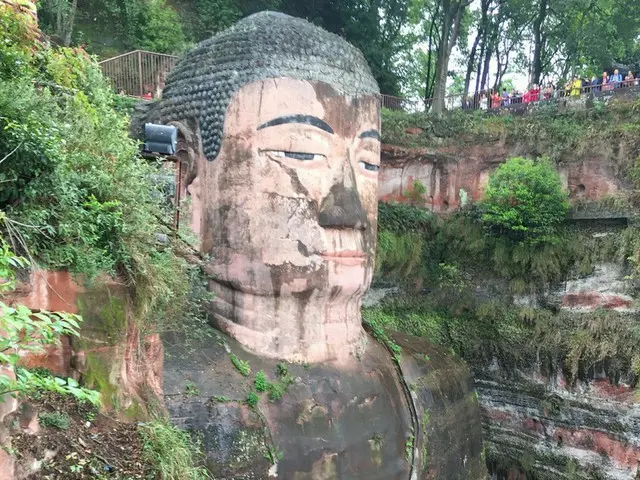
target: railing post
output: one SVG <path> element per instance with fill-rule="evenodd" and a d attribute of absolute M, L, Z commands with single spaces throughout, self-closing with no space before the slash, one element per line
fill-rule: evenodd
<path fill-rule="evenodd" d="M 139 84 L 139 96 L 142 97 L 144 96 L 143 87 L 142 65 L 142 61 L 141 59 L 142 53 L 139 49 L 138 52 L 138 64 Z"/>

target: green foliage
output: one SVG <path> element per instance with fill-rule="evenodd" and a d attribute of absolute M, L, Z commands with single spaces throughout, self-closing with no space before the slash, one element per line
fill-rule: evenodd
<path fill-rule="evenodd" d="M 17 382 L 17 389 L 21 392 L 32 397 L 37 397 L 43 392 L 51 392 L 63 395 L 69 395 L 81 402 L 86 402 L 91 404 L 96 407 L 101 406 L 101 392 L 80 386 L 77 381 L 71 378 L 64 379 L 59 377 L 56 377 L 47 372 L 35 371 L 30 371 L 19 367 L 16 372 Z"/>
<path fill-rule="evenodd" d="M 265 454 L 265 458 L 273 465 L 277 464 L 278 461 L 282 460 L 283 456 L 283 452 L 279 450 L 275 447 L 271 445 L 269 445 L 266 453 Z"/>
<path fill-rule="evenodd" d="M 186 49 L 187 45 L 182 23 L 179 15 L 173 7 L 167 4 L 166 0 L 146 0 L 143 5 L 142 14 L 143 17 L 140 22 L 140 27 L 136 36 L 136 47 L 154 52 L 169 53 L 180 53 Z"/>
<path fill-rule="evenodd" d="M 424 266 L 423 257 L 425 242 L 425 234 L 432 231 L 435 224 L 435 220 L 432 214 L 425 210 L 415 206 L 403 204 L 392 204 L 380 203 L 378 208 L 379 220 L 379 228 L 377 248 L 377 258 L 376 271 L 381 276 L 399 281 L 417 277 Z"/>
<path fill-rule="evenodd" d="M 259 395 L 256 392 L 252 391 L 247 394 L 247 395 L 245 399 L 246 404 L 252 409 L 256 407 L 260 399 Z"/>
<path fill-rule="evenodd" d="M 482 212 L 482 221 L 490 233 L 504 235 L 517 241 L 533 244 L 540 243 L 554 243 L 558 241 L 558 228 L 569 210 L 568 195 L 563 189 L 558 173 L 548 160 L 540 159 L 536 161 L 515 156 L 499 166 L 489 179 L 489 183 L 479 207 Z"/>
<path fill-rule="evenodd" d="M 284 377 L 289 375 L 289 372 L 287 364 L 283 362 L 277 364 L 277 372 L 280 377 Z"/>
<path fill-rule="evenodd" d="M 54 313 L 45 311 L 35 312 L 22 305 L 8 305 L 0 300 L 0 332 L 4 333 L 0 341 L 0 367 L 13 371 L 18 363 L 20 352 L 42 352 L 45 346 L 55 344 L 62 335 L 77 336 L 81 318 L 76 315 L 63 313 Z M 41 390 L 56 391 L 60 393 L 73 395 L 77 398 L 99 405 L 99 394 L 82 388 L 72 379 L 61 379 L 32 374 L 25 370 L 19 370 L 15 380 L 5 374 L 0 374 L 0 398 L 7 393 L 15 394 L 19 393 L 28 394 Z M 0 293 L 5 295 L 15 289 L 15 268 L 28 266 L 28 261 L 15 255 L 0 235 Z"/>
<path fill-rule="evenodd" d="M 249 362 L 243 360 L 239 358 L 234 354 L 230 354 L 230 359 L 235 368 L 244 376 L 247 377 L 251 374 L 251 370 Z"/>
<path fill-rule="evenodd" d="M 395 362 L 399 364 L 402 352 L 402 348 L 394 342 L 387 332 L 391 325 L 384 320 L 389 320 L 383 316 L 375 315 L 367 315 L 368 310 L 363 310 L 363 323 L 369 330 L 375 339 L 387 348 L 392 355 Z"/>
<path fill-rule="evenodd" d="M 414 446 L 415 438 L 412 434 L 411 436 L 409 436 L 405 443 L 405 457 L 408 461 L 412 458 L 413 454 L 413 450 Z"/>
<path fill-rule="evenodd" d="M 286 391 L 286 385 L 280 382 L 278 383 L 270 383 L 268 386 L 268 396 L 270 401 L 274 402 L 280 400 Z"/>
<path fill-rule="evenodd" d="M 195 0 L 195 8 L 197 23 L 197 39 L 202 40 L 210 37 L 229 27 L 241 18 L 243 14 L 235 1 L 231 0 Z"/>
<path fill-rule="evenodd" d="M 263 371 L 260 371 L 256 373 L 254 380 L 254 386 L 256 390 L 256 391 L 261 393 L 267 391 L 269 384 L 266 375 Z"/>
<path fill-rule="evenodd" d="M 60 430 L 67 430 L 70 425 L 70 419 L 68 415 L 63 413 L 55 412 L 43 412 L 39 414 L 39 422 L 42 427 L 49 428 L 54 428 Z"/>
<path fill-rule="evenodd" d="M 3 54 L 17 49 L 24 54 L 24 69 L 15 68 L 10 78 L 0 83 L 0 157 L 3 169 L 0 175 L 0 208 L 12 222 L 5 220 L 1 230 L 21 254 L 33 256 L 40 264 L 52 269 L 70 270 L 90 281 L 101 273 L 118 276 L 132 290 L 136 308 L 135 317 L 148 330 L 164 330 L 169 325 L 181 325 L 176 319 L 189 309 L 189 297 L 192 287 L 190 268 L 176 253 L 179 244 L 170 233 L 171 216 L 162 203 L 164 197 L 150 181 L 159 169 L 137 156 L 138 146 L 129 138 L 128 118 L 113 107 L 122 101 L 111 89 L 95 61 L 80 49 L 43 47 L 32 38 L 30 48 L 23 47 L 18 38 L 9 37 L 10 41 L 0 44 L 0 61 L 14 56 Z M 158 233 L 169 234 L 169 243 L 158 243 Z"/>
<path fill-rule="evenodd" d="M 202 480 L 210 478 L 205 468 L 196 465 L 202 455 L 201 446 L 193 440 L 188 432 L 183 431 L 172 425 L 166 419 L 157 419 L 140 425 L 139 432 L 143 445 L 143 452 L 145 460 L 152 466 L 158 478 L 164 480 Z"/>
<path fill-rule="evenodd" d="M 185 395 L 190 396 L 198 396 L 200 395 L 200 391 L 196 385 L 193 382 L 189 381 L 185 383 L 185 392 L 184 390 Z"/>
<path fill-rule="evenodd" d="M 427 230 L 435 226 L 436 220 L 434 215 L 425 209 L 402 203 L 380 203 L 378 207 L 378 221 L 381 230 L 388 230 L 395 233 L 403 233 L 409 231 L 420 231 Z"/>

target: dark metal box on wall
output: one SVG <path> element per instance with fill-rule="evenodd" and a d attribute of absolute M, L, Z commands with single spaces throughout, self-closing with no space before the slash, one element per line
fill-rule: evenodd
<path fill-rule="evenodd" d="M 168 155 L 172 155 L 175 154 L 177 146 L 177 131 L 176 127 L 163 125 L 159 125 L 150 123 L 146 123 L 144 127 L 145 142 L 142 149 L 146 152 L 150 152 Z"/>

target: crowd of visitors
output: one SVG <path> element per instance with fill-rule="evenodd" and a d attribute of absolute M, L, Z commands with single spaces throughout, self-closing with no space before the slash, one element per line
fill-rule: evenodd
<path fill-rule="evenodd" d="M 606 70 L 601 77 L 593 76 L 590 81 L 576 76 L 567 82 L 563 88 L 555 88 L 551 83 L 541 86 L 534 84 L 527 90 L 523 92 L 514 89 L 509 92 L 506 88 L 477 93 L 472 97 L 463 97 L 461 106 L 463 110 L 480 109 L 493 109 L 508 105 L 534 102 L 562 97 L 577 97 L 583 94 L 598 93 L 614 89 L 640 85 L 640 77 L 636 78 L 630 70 L 624 78 L 616 68 L 611 76 Z"/>

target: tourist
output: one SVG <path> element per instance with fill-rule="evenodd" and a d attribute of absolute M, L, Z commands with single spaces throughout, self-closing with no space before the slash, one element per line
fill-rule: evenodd
<path fill-rule="evenodd" d="M 604 71 L 600 80 L 601 88 L 602 91 L 610 90 L 613 89 L 613 86 L 610 82 L 609 76 L 607 71 Z"/>
<path fill-rule="evenodd" d="M 613 84 L 613 88 L 620 88 L 622 83 L 622 75 L 620 74 L 618 69 L 615 69 L 614 72 L 609 81 Z"/>
<path fill-rule="evenodd" d="M 480 96 L 480 109 L 483 110 L 487 110 L 489 104 L 490 94 L 491 93 L 487 92 L 485 93 L 481 93 Z"/>
<path fill-rule="evenodd" d="M 503 88 L 502 97 L 502 106 L 506 106 L 509 105 L 510 101 L 510 96 L 506 88 Z"/>
<path fill-rule="evenodd" d="M 574 77 L 572 82 L 571 83 L 570 92 L 570 96 L 574 97 L 576 96 L 580 96 L 582 87 L 582 81 L 579 77 Z"/>
<path fill-rule="evenodd" d="M 491 108 L 499 108 L 501 104 L 501 98 L 498 92 L 496 90 L 491 96 Z"/>
<path fill-rule="evenodd" d="M 471 104 L 467 96 L 465 96 L 464 98 L 463 96 L 462 105 L 461 103 L 462 110 L 470 110 L 471 108 Z"/>
<path fill-rule="evenodd" d="M 636 85 L 636 84 L 633 73 L 630 71 L 629 71 L 626 76 L 625 79 L 625 86 L 628 87 Z"/>
<path fill-rule="evenodd" d="M 541 91 L 539 86 L 537 84 L 533 84 L 529 91 L 528 92 L 530 100 L 530 102 L 536 102 L 540 100 L 540 95 Z"/>
<path fill-rule="evenodd" d="M 553 88 L 551 84 L 547 84 L 544 88 L 542 92 L 544 101 L 545 100 L 549 100 L 552 97 L 553 93 Z"/>

